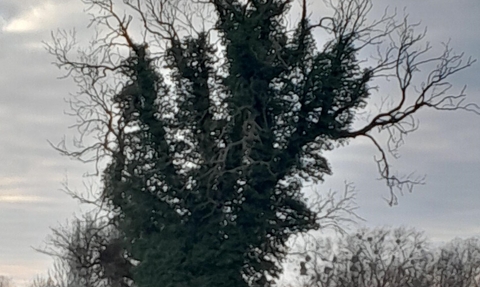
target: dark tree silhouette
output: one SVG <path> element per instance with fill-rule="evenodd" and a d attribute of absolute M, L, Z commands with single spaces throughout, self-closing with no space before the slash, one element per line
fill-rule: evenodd
<path fill-rule="evenodd" d="M 62 143 L 55 147 L 65 154 L 86 161 L 95 161 L 102 175 L 103 189 L 100 199 L 114 215 L 128 256 L 139 263 L 133 269 L 134 282 L 140 286 L 269 286 L 281 271 L 280 263 L 286 252 L 286 243 L 291 235 L 318 228 L 318 215 L 306 205 L 301 190 L 304 180 L 319 181 L 332 170 L 322 153 L 360 137 L 368 138 L 379 150 L 378 166 L 395 202 L 394 188 L 410 187 L 416 179 L 395 177 L 390 170 L 388 150 L 395 151 L 403 136 L 417 128 L 409 121 L 422 107 L 443 110 L 476 110 L 477 106 L 464 103 L 465 94 L 449 94 L 448 77 L 471 65 L 473 61 L 454 54 L 448 46 L 440 56 L 429 57 L 430 46 L 422 46 L 423 34 L 416 34 L 406 20 L 398 22 L 394 14 L 369 22 L 367 15 L 372 6 L 369 0 L 338 1 L 331 16 L 316 22 L 310 19 L 307 4 L 303 0 L 301 20 L 291 30 L 283 20 L 293 2 L 282 0 L 216 0 L 202 1 L 180 0 L 146 0 L 142 1 L 84 0 L 92 14 L 92 24 L 106 29 L 85 49 L 78 48 L 67 32 L 59 32 L 48 47 L 60 67 L 79 84 L 79 93 L 69 102 L 79 121 L 76 127 L 82 135 L 76 150 L 70 150 Z M 399 97 L 393 106 L 374 115 L 362 126 L 357 115 L 365 109 L 372 91 L 371 83 L 378 77 L 394 77 L 400 86 Z M 380 51 L 373 64 L 364 67 L 357 55 L 370 46 Z M 331 38 L 321 50 L 312 34 L 318 29 L 328 32 Z M 413 78 L 424 67 L 434 67 L 417 87 Z M 377 128 L 391 135 L 384 148 L 377 138 Z"/>
<path fill-rule="evenodd" d="M 117 229 L 105 216 L 100 216 L 98 212 L 89 212 L 80 218 L 76 218 L 68 224 L 52 229 L 52 233 L 47 240 L 46 246 L 37 250 L 54 258 L 55 264 L 47 279 L 39 278 L 33 285 L 50 285 L 54 287 L 70 287 L 74 286 L 89 287 L 101 287 L 105 286 L 118 287 L 124 287 L 131 286 L 131 273 L 132 263 L 128 257 Z"/>

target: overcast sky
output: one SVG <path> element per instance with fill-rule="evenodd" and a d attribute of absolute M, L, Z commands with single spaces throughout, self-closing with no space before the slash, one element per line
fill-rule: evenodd
<path fill-rule="evenodd" d="M 49 39 L 49 33 L 58 28 L 75 28 L 82 33 L 86 28 L 88 19 L 79 0 L 0 0 L 0 275 L 12 276 L 21 284 L 46 271 L 51 263 L 50 258 L 35 252 L 32 247 L 39 247 L 49 232 L 49 227 L 63 222 L 78 211 L 79 206 L 60 191 L 62 182 L 68 176 L 74 186 L 80 187 L 77 179 L 89 168 L 61 156 L 48 146 L 47 140 L 58 141 L 68 132 L 67 126 L 75 120 L 63 114 L 67 107 L 63 100 L 76 90 L 71 81 L 56 79 L 62 74 L 50 63 L 54 60 L 43 50 L 41 42 Z M 402 157 L 393 163 L 395 168 L 405 172 L 416 171 L 420 174 L 427 174 L 426 185 L 417 187 L 414 192 L 400 197 L 398 206 L 389 207 L 382 198 L 389 195 L 383 182 L 379 182 L 376 166 L 373 160 L 376 150 L 367 142 L 355 141 L 348 146 L 327 154 L 335 174 L 317 188 L 326 191 L 330 189 L 342 190 L 344 181 L 354 182 L 358 192 L 359 215 L 365 218 L 368 226 L 387 225 L 405 225 L 424 230 L 433 241 L 446 241 L 457 237 L 480 236 L 480 148 L 480 116 L 461 112 L 437 112 L 423 111 L 419 117 L 421 126 L 418 131 L 407 138 L 406 145 L 400 150 Z M 480 24 L 480 2 L 476 0 L 414 0 L 394 1 L 376 0 L 378 12 L 388 5 L 406 9 L 412 19 L 428 27 L 428 39 L 434 46 L 449 40 L 454 49 L 480 59 L 480 39 L 478 31 Z M 466 83 L 469 100 L 480 103 L 480 64 L 475 65 L 452 79 L 452 83 L 460 89 Z M 383 95 L 389 95 L 389 91 L 383 91 Z"/>

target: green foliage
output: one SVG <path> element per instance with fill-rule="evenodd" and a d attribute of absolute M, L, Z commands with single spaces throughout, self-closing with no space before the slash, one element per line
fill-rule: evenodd
<path fill-rule="evenodd" d="M 194 17 L 185 12 L 191 1 L 124 1 L 123 5 L 138 13 L 143 29 L 143 43 L 137 45 L 129 33 L 133 17 L 118 14 L 111 0 L 83 0 L 101 11 L 92 22 L 106 26 L 109 32 L 76 61 L 68 60 L 69 42 L 56 39 L 49 49 L 57 58 L 59 67 L 65 67 L 73 76 L 87 100 L 80 97 L 72 105 L 80 120 L 77 127 L 83 134 L 94 133 L 100 141 L 73 154 L 57 147 L 65 154 L 79 158 L 92 151 L 96 152 L 93 160 L 99 160 L 106 154 L 110 160 L 103 174 L 104 187 L 101 200 L 115 216 L 114 222 L 120 231 L 129 259 L 134 263 L 133 278 L 138 287 L 234 286 L 270 286 L 282 271 L 280 263 L 286 255 L 286 242 L 292 235 L 318 228 L 318 213 L 307 206 L 301 192 L 303 180 L 320 181 L 332 170 L 322 153 L 359 136 L 367 137 L 380 150 L 379 171 L 390 189 L 416 183 L 391 175 L 385 151 L 370 132 L 376 128 L 387 129 L 390 135 L 387 149 L 393 152 L 403 141 L 403 136 L 417 127 L 405 122 L 422 107 L 448 110 L 457 109 L 473 110 L 472 106 L 463 105 L 464 95 L 445 95 L 446 77 L 472 64 L 471 59 L 462 65 L 461 56 L 452 56 L 448 47 L 441 56 L 425 60 L 421 57 L 429 48 L 416 50 L 414 44 L 421 40 L 406 23 L 397 24 L 392 16 L 385 16 L 369 25 L 365 17 L 371 7 L 371 1 L 338 1 L 333 18 L 327 17 L 312 25 L 307 16 L 307 4 L 303 1 L 302 19 L 291 32 L 284 22 L 292 1 L 278 0 L 213 0 L 197 3 L 199 7 L 209 7 L 217 14 L 213 29 L 198 31 L 192 21 Z M 363 127 L 357 130 L 352 128 L 358 110 L 365 107 L 370 90 L 368 83 L 376 76 L 384 76 L 394 73 L 401 86 L 401 96 L 398 106 L 376 115 Z M 373 68 L 361 69 L 358 51 L 368 45 L 378 45 L 397 32 L 399 40 L 389 46 Z M 416 98 L 407 99 L 413 73 L 420 71 L 420 66 L 433 63 L 439 64 L 421 87 Z M 314 40 L 313 29 L 322 28 L 334 37 L 320 50 Z M 157 55 L 148 48 L 151 41 L 155 47 L 166 47 Z M 195 34 L 182 37 L 182 24 Z M 119 50 L 129 47 L 129 57 L 123 57 Z M 217 45 L 211 42 L 213 37 L 218 37 Z M 166 68 L 169 78 L 161 73 Z M 111 85 L 111 79 L 120 86 Z"/>
<path fill-rule="evenodd" d="M 350 39 L 335 39 L 321 53 L 315 50 L 308 21 L 301 22 L 294 36 L 289 38 L 279 20 L 285 15 L 288 6 L 286 1 L 253 1 L 253 6 L 242 13 L 247 8 L 241 4 L 231 7 L 215 4 L 219 15 L 217 26 L 226 49 L 225 76 L 214 72 L 215 49 L 209 44 L 205 33 L 179 41 L 173 41 L 166 60 L 173 71 L 174 84 L 169 89 L 148 54 L 147 46 L 137 45 L 132 48 L 130 57 L 122 64 L 122 73 L 129 81 L 115 99 L 116 107 L 121 111 L 113 159 L 104 175 L 104 196 L 119 215 L 118 219 L 132 257 L 140 262 L 135 269 L 135 282 L 140 286 L 157 286 L 160 281 L 163 286 L 247 286 L 247 281 L 256 286 L 265 286 L 281 272 L 279 262 L 285 254 L 285 244 L 290 235 L 317 228 L 316 214 L 307 208 L 300 194 L 302 184 L 299 177 L 321 180 L 331 170 L 320 152 L 330 148 L 333 142 L 341 140 L 341 132 L 349 129 L 356 108 L 362 105 L 368 94 L 366 84 L 369 79 L 368 73 L 361 71 L 355 58 L 356 51 Z M 169 112 L 166 102 L 176 98 L 176 114 L 174 119 L 165 117 Z M 278 55 L 277 44 L 287 47 Z"/>

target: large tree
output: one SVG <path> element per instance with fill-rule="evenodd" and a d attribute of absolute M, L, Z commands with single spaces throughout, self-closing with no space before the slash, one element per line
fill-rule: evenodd
<path fill-rule="evenodd" d="M 330 16 L 313 22 L 305 0 L 301 5 L 301 17 L 297 24 L 288 25 L 285 19 L 294 2 L 285 0 L 213 0 L 203 1 L 181 0 L 128 0 L 117 3 L 113 0 L 82 0 L 90 6 L 93 24 L 104 29 L 87 49 L 77 49 L 67 33 L 58 34 L 48 49 L 56 56 L 58 66 L 67 70 L 79 85 L 80 91 L 70 102 L 79 120 L 77 127 L 82 135 L 94 135 L 76 150 L 68 152 L 62 144 L 57 149 L 83 160 L 94 160 L 102 167 L 103 191 L 99 199 L 113 213 L 130 258 L 136 261 L 132 276 L 138 286 L 268 286 L 281 271 L 279 262 L 285 256 L 287 239 L 293 234 L 318 228 L 317 214 L 307 207 L 301 192 L 303 180 L 320 181 L 332 171 L 322 153 L 359 137 L 366 137 L 380 150 L 379 169 L 395 200 L 394 188 L 414 184 L 411 178 L 401 179 L 392 175 L 388 162 L 388 149 L 394 150 L 402 140 L 402 136 L 417 127 L 409 125 L 413 115 L 423 108 L 443 110 L 472 109 L 472 105 L 464 105 L 464 93 L 449 95 L 449 76 L 471 65 L 471 59 L 464 62 L 447 47 L 440 56 L 428 57 L 429 46 L 422 46 L 423 34 L 418 34 L 404 21 L 397 22 L 394 14 L 370 22 L 366 16 L 373 6 L 369 0 L 337 1 Z M 374 79 L 386 76 L 395 77 L 400 88 L 395 104 L 373 115 L 362 125 L 357 112 L 367 109 Z M 376 47 L 377 57 L 364 66 L 359 52 Z M 433 67 L 425 80 L 415 87 L 414 76 L 422 67 Z M 330 38 L 321 49 L 315 39 L 318 29 L 327 32 Z M 376 129 L 387 131 L 390 135 L 386 148 L 376 139 Z"/>

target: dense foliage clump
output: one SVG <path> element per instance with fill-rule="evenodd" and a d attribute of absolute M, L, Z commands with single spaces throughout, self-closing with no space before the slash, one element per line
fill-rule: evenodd
<path fill-rule="evenodd" d="M 322 153 L 359 136 L 368 137 L 378 148 L 382 155 L 379 161 L 380 172 L 390 188 L 413 183 L 391 176 L 386 154 L 370 132 L 377 128 L 401 131 L 392 134 L 392 142 L 401 142 L 401 135 L 410 131 L 401 125 L 422 107 L 444 108 L 449 98 L 435 93 L 435 86 L 443 84 L 446 77 L 469 64 L 457 65 L 461 58 L 451 57 L 447 50 L 440 58 L 415 62 L 420 54 L 412 48 L 422 38 L 413 35 L 409 27 L 395 22 L 389 15 L 368 25 L 365 14 L 372 8 L 370 1 L 340 1 L 333 16 L 314 24 L 307 16 L 307 7 L 304 0 L 301 20 L 290 31 L 284 20 L 292 3 L 284 0 L 211 0 L 196 6 L 210 9 L 217 22 L 209 29 L 197 29 L 194 17 L 180 17 L 191 5 L 150 0 L 146 1 L 124 1 L 123 5 L 137 13 L 143 28 L 143 42 L 136 43 L 134 33 L 128 30 L 133 18 L 117 14 L 113 1 L 85 1 L 100 9 L 93 22 L 106 26 L 112 32 L 96 42 L 99 46 L 82 55 L 80 62 L 68 60 L 68 48 L 57 40 L 51 50 L 57 57 L 59 66 L 68 68 L 81 87 L 80 96 L 88 96 L 72 105 L 81 119 L 80 131 L 95 131 L 100 142 L 71 155 L 80 157 L 93 150 L 108 157 L 108 166 L 103 172 L 103 192 L 100 199 L 114 215 L 114 223 L 121 232 L 126 256 L 132 261 L 133 279 L 138 286 L 268 286 L 281 272 L 280 263 L 286 252 L 286 243 L 291 235 L 318 228 L 316 213 L 306 205 L 301 192 L 303 180 L 319 181 L 332 172 Z M 375 116 L 360 129 L 353 128 L 357 112 L 366 106 L 370 92 L 369 83 L 376 77 L 395 70 L 402 90 L 398 106 Z M 360 50 L 369 45 L 377 45 L 394 33 L 400 35 L 398 44 L 386 45 L 387 51 L 374 67 L 362 68 L 357 56 Z M 411 75 L 423 64 L 439 61 L 441 65 L 414 101 L 407 101 Z M 320 50 L 314 39 L 315 29 L 323 29 L 333 37 Z M 195 33 L 185 36 L 179 26 L 188 24 Z M 125 57 L 115 49 L 127 45 L 129 54 Z M 158 46 L 164 48 L 157 54 Z M 426 95 L 432 89 L 433 96 Z"/>
<path fill-rule="evenodd" d="M 286 3 L 272 1 L 266 4 L 259 3 L 243 15 L 238 15 L 245 7 L 227 9 L 218 4 L 219 20 L 217 26 L 224 42 L 227 74 L 219 77 L 213 69 L 214 49 L 207 43 L 205 34 L 172 43 L 167 58 L 174 73 L 174 86 L 170 89 L 155 68 L 144 46 L 134 46 L 129 58 L 122 63 L 122 73 L 130 80 L 115 98 L 116 107 L 120 110 L 118 141 L 110 164 L 104 175 L 105 197 L 119 214 L 120 229 L 124 230 L 131 257 L 141 259 L 137 269 L 137 283 L 141 286 L 154 286 L 159 282 L 166 282 L 167 286 L 246 286 L 245 278 L 259 287 L 267 284 L 269 276 L 277 276 L 280 270 L 277 260 L 284 254 L 286 242 L 290 235 L 316 228 L 315 214 L 308 209 L 300 195 L 301 183 L 299 176 L 320 180 L 330 169 L 321 152 L 343 138 L 342 134 L 349 130 L 355 110 L 368 95 L 367 83 L 370 75 L 359 68 L 351 39 L 335 39 L 323 52 L 316 52 L 308 22 L 301 23 L 293 37 L 289 40 L 278 20 L 286 11 Z M 176 97 L 178 110 L 172 120 L 161 116 L 169 113 L 162 103 Z M 284 47 L 277 55 L 274 44 Z M 218 100 L 217 108 L 211 103 Z"/>

